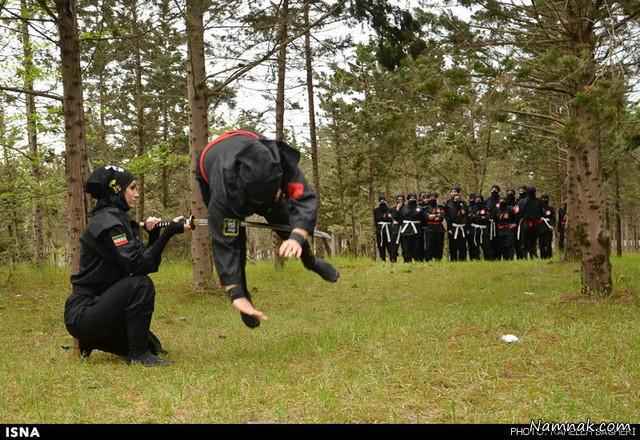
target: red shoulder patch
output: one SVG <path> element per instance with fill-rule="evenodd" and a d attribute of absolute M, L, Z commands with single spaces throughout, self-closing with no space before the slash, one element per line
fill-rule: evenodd
<path fill-rule="evenodd" d="M 301 198 L 304 193 L 304 186 L 302 183 L 298 182 L 291 182 L 293 183 L 288 183 L 287 191 L 288 197 L 294 199 L 298 200 L 297 199 Z"/>

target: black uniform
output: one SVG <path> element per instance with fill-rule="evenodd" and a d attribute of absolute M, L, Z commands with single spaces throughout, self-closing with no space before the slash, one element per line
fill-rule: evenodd
<path fill-rule="evenodd" d="M 425 260 L 429 261 L 433 259 L 440 261 L 443 255 L 445 229 L 443 224 L 446 215 L 445 208 L 442 206 L 437 204 L 437 199 L 432 197 L 426 212 L 426 221 L 424 226 L 426 246 L 426 251 Z"/>
<path fill-rule="evenodd" d="M 536 198 L 536 191 L 534 187 L 528 188 L 527 197 L 522 200 L 518 203 L 518 209 L 520 217 L 518 232 L 518 238 L 521 242 L 522 258 L 537 258 L 537 243 L 538 237 L 542 223 L 542 205 L 539 199 Z"/>
<path fill-rule="evenodd" d="M 493 242 L 496 232 L 495 227 L 495 223 L 492 219 L 489 209 L 483 204 L 477 204 L 475 211 L 472 212 L 471 217 L 471 224 L 470 233 L 472 241 L 477 248 L 482 250 L 482 253 L 485 260 L 490 260 L 495 257 L 495 253 L 491 247 L 494 243 Z"/>
<path fill-rule="evenodd" d="M 446 205 L 446 216 L 448 229 L 449 249 L 449 256 L 451 261 L 465 261 L 467 253 L 466 242 L 468 218 L 468 208 L 466 203 L 461 200 L 450 199 Z"/>
<path fill-rule="evenodd" d="M 558 222 L 557 226 L 558 234 L 558 246 L 561 251 L 564 251 L 565 245 L 565 235 L 567 220 L 567 214 L 566 216 L 567 208 L 566 202 L 558 211 Z"/>
<path fill-rule="evenodd" d="M 503 199 L 497 206 L 494 212 L 494 218 L 496 230 L 496 236 L 495 241 L 497 245 L 496 248 L 496 260 L 512 260 L 514 256 L 514 249 L 517 224 L 517 216 L 513 207 L 507 204 Z"/>
<path fill-rule="evenodd" d="M 485 260 L 494 260 L 497 252 L 498 243 L 494 240 L 496 239 L 495 228 L 495 217 L 496 211 L 500 198 L 500 187 L 497 185 L 493 185 L 491 189 L 491 196 L 487 199 L 485 204 L 489 214 L 489 232 L 488 236 L 489 240 L 489 245 L 486 247 Z"/>
<path fill-rule="evenodd" d="M 468 224 L 466 230 L 467 245 L 470 260 L 479 260 L 481 251 L 479 244 L 475 238 L 475 229 L 478 228 L 473 226 L 477 218 L 477 215 L 481 207 L 485 204 L 476 202 L 475 194 L 470 194 L 469 203 L 469 211 Z"/>
<path fill-rule="evenodd" d="M 521 221 L 520 223 L 522 213 L 519 212 L 520 208 L 520 202 L 527 198 L 527 186 L 523 186 L 518 189 L 518 196 L 516 200 L 515 206 L 515 210 L 518 217 L 518 228 L 516 234 L 515 250 L 517 259 L 521 259 L 526 258 L 524 250 L 524 239 L 521 232 Z"/>
<path fill-rule="evenodd" d="M 251 301 L 251 296 L 248 289 L 245 270 L 246 260 L 246 228 L 241 226 L 241 221 L 250 215 L 257 214 L 265 217 L 268 223 L 303 229 L 312 236 L 316 225 L 317 199 L 299 167 L 300 154 L 286 143 L 267 139 L 255 133 L 236 129 L 225 133 L 207 145 L 200 155 L 196 174 L 204 202 L 208 208 L 208 221 L 211 238 L 214 263 L 223 286 L 238 285 L 227 292 L 232 301 L 243 297 Z M 340 274 L 327 262 L 314 256 L 309 243 L 298 234 L 281 231 L 276 231 L 282 239 L 292 239 L 300 243 L 302 250 L 301 260 L 305 268 L 315 272 L 327 281 L 336 282 Z M 252 329 L 260 324 L 257 318 L 241 313 L 243 322 Z M 276 201 L 277 191 L 281 189 L 281 195 Z"/>
<path fill-rule="evenodd" d="M 391 262 L 397 262 L 398 251 L 400 247 L 401 236 L 400 233 L 402 222 L 402 218 L 401 211 L 404 204 L 404 196 L 398 196 L 396 205 L 390 209 L 391 219 L 392 219 L 391 230 L 392 241 L 389 248 Z"/>
<path fill-rule="evenodd" d="M 402 223 L 400 231 L 400 236 L 403 254 L 403 258 L 405 262 L 418 261 L 420 254 L 420 248 L 422 245 L 422 210 L 418 207 L 415 195 L 409 195 L 408 200 L 401 210 Z"/>
<path fill-rule="evenodd" d="M 374 221 L 376 225 L 376 242 L 380 258 L 384 261 L 386 261 L 386 254 L 388 249 L 391 259 L 391 243 L 393 242 L 393 238 L 391 228 L 393 220 L 392 218 L 391 211 L 385 200 L 383 198 L 374 210 Z"/>
<path fill-rule="evenodd" d="M 420 198 L 418 202 L 418 207 L 419 217 L 421 221 L 420 234 L 420 240 L 421 242 L 417 250 L 416 261 L 425 261 L 427 252 L 426 248 L 427 244 L 426 229 L 426 214 L 428 207 L 428 199 L 426 193 L 421 193 Z"/>
<path fill-rule="evenodd" d="M 539 237 L 540 257 L 543 259 L 548 259 L 553 257 L 553 231 L 556 225 L 555 208 L 554 208 L 548 204 L 548 197 L 542 196 L 541 200 L 542 204 L 542 216 L 541 218 L 542 222 L 539 227 Z"/>
<path fill-rule="evenodd" d="M 161 254 L 170 237 L 185 230 L 182 224 L 172 222 L 160 237 L 157 229 L 150 233 L 149 244 L 145 247 L 140 238 L 139 226 L 128 218 L 127 212 L 129 208 L 121 193 L 134 178 L 119 168 L 109 166 L 95 170 L 87 182 L 87 191 L 99 199 L 81 239 L 79 271 L 71 276 L 72 293 L 66 301 L 64 317 L 68 332 L 79 340 L 81 355 L 88 356 L 93 348 L 127 357 L 131 361 L 139 361 L 146 365 L 163 363 L 161 359 L 152 356 L 162 350 L 158 339 L 149 330 L 154 309 L 155 293 L 153 282 L 147 275 L 157 271 L 161 261 Z"/>

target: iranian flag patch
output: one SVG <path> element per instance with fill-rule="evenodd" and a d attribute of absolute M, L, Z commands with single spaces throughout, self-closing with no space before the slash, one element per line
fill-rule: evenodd
<path fill-rule="evenodd" d="M 112 239 L 116 247 L 119 247 L 127 244 L 129 242 L 125 233 L 123 233 L 112 237 Z"/>

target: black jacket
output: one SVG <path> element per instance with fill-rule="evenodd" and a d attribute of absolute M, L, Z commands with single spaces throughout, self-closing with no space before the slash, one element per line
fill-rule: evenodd
<path fill-rule="evenodd" d="M 317 199 L 299 167 L 300 154 L 286 143 L 268 140 L 254 133 L 239 130 L 225 133 L 207 146 L 200 156 L 196 174 L 204 202 L 208 207 L 209 229 L 212 240 L 214 260 L 222 285 L 243 284 L 243 264 L 244 235 L 240 233 L 240 223 L 244 218 L 254 214 L 264 215 L 277 205 L 284 204 L 289 216 L 289 227 L 303 229 L 312 235 L 315 229 L 317 218 Z M 256 142 L 269 149 L 274 162 L 283 171 L 280 186 L 282 198 L 260 207 L 255 206 L 250 203 L 238 175 L 239 157 L 253 147 Z"/>

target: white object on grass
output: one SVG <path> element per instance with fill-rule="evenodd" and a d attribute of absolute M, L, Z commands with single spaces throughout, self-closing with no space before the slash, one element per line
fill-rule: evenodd
<path fill-rule="evenodd" d="M 508 343 L 518 342 L 519 340 L 519 338 L 517 336 L 509 334 L 505 335 L 502 335 L 501 338 L 502 341 Z"/>

